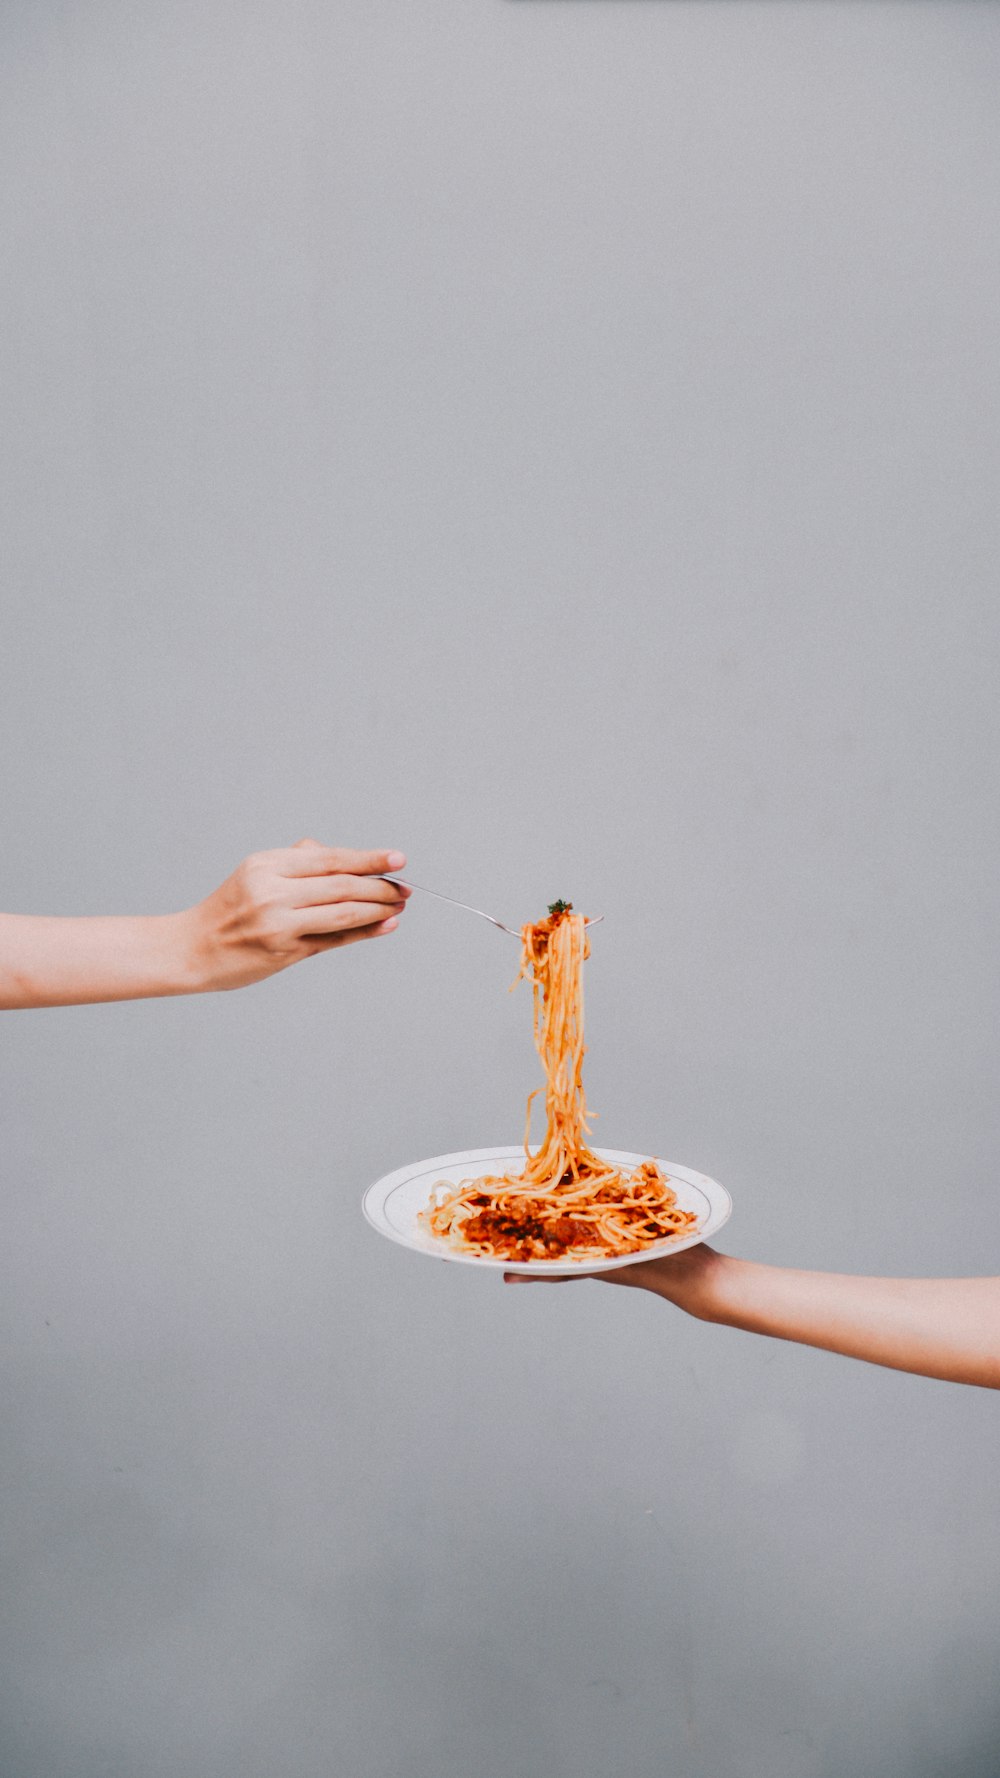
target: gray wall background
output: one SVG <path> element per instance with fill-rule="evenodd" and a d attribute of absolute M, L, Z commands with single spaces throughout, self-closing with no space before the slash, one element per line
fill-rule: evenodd
<path fill-rule="evenodd" d="M 895 1274 L 996 1271 L 998 217 L 1000 13 L 996 5 L 319 0 L 7 0 L 0 18 L 4 605 L 2 906 L 43 912 L 166 911 L 202 897 L 251 849 L 314 836 L 406 848 L 414 875 L 520 922 L 558 893 L 606 915 L 588 977 L 589 1090 L 606 1144 L 655 1149 L 725 1180 L 737 1201 L 726 1247 L 779 1262 Z M 507 997 L 514 948 L 477 922 L 423 902 L 395 935 L 226 997 L 11 1015 L 3 1021 L 1 1774 L 23 1778 L 976 1778 L 1000 1768 L 996 1400 L 695 1324 L 642 1296 L 594 1286 L 521 1292 L 380 1243 L 359 1217 L 363 1186 L 409 1158 L 516 1137 L 535 1072 L 527 994 Z"/>

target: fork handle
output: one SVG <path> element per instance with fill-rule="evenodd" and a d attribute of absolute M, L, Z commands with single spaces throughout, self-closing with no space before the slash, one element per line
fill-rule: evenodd
<path fill-rule="evenodd" d="M 486 920 L 500 930 L 521 941 L 521 932 L 507 926 L 487 913 L 439 892 L 392 874 L 383 874 L 383 880 L 428 894 L 476 915 Z M 585 921 L 586 928 L 602 922 L 604 918 L 603 914 Z"/>
<path fill-rule="evenodd" d="M 436 891 L 397 876 L 384 874 L 383 880 L 428 894 L 484 918 L 500 930 L 520 940 L 521 934 L 483 911 Z"/>

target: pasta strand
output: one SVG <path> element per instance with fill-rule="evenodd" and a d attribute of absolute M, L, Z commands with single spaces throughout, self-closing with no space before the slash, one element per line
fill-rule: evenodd
<path fill-rule="evenodd" d="M 546 1130 L 540 1146 L 532 1153 L 530 1135 L 532 1105 L 543 1088 L 536 1088 L 528 1097 L 525 1136 L 525 1165 L 522 1173 L 465 1180 L 458 1188 L 436 1188 L 420 1220 L 430 1232 L 464 1254 L 510 1261 L 609 1258 L 644 1250 L 689 1234 L 697 1225 L 697 1214 L 680 1209 L 674 1192 L 655 1159 L 642 1162 L 629 1174 L 602 1159 L 589 1147 L 590 1121 L 583 1085 L 584 1031 L 583 966 L 590 952 L 585 920 L 566 904 L 555 903 L 546 919 L 523 927 L 521 966 L 514 985 L 529 976 L 532 982 L 534 1038 L 545 1077 Z"/>

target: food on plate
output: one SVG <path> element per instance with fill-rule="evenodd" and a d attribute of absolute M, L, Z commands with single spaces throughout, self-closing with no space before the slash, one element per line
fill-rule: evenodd
<path fill-rule="evenodd" d="M 521 967 L 515 984 L 528 976 L 532 980 L 535 1042 L 545 1075 L 546 1132 L 540 1146 L 532 1153 L 530 1131 L 532 1104 L 543 1088 L 536 1089 L 528 1099 L 523 1173 L 469 1179 L 456 1188 L 437 1186 L 419 1222 L 436 1237 L 463 1254 L 509 1261 L 592 1261 L 603 1254 L 611 1259 L 659 1246 L 692 1233 L 699 1223 L 695 1213 L 681 1209 L 669 1181 L 653 1158 L 626 1173 L 594 1153 L 587 1143 L 590 1127 L 582 1080 L 584 1045 L 583 966 L 590 952 L 585 920 L 568 902 L 556 900 L 543 920 L 523 926 Z"/>

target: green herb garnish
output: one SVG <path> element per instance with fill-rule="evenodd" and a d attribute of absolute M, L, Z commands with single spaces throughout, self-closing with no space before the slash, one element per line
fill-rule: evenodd
<path fill-rule="evenodd" d="M 573 903 L 558 899 L 548 906 L 548 912 L 550 916 L 572 912 Z"/>

